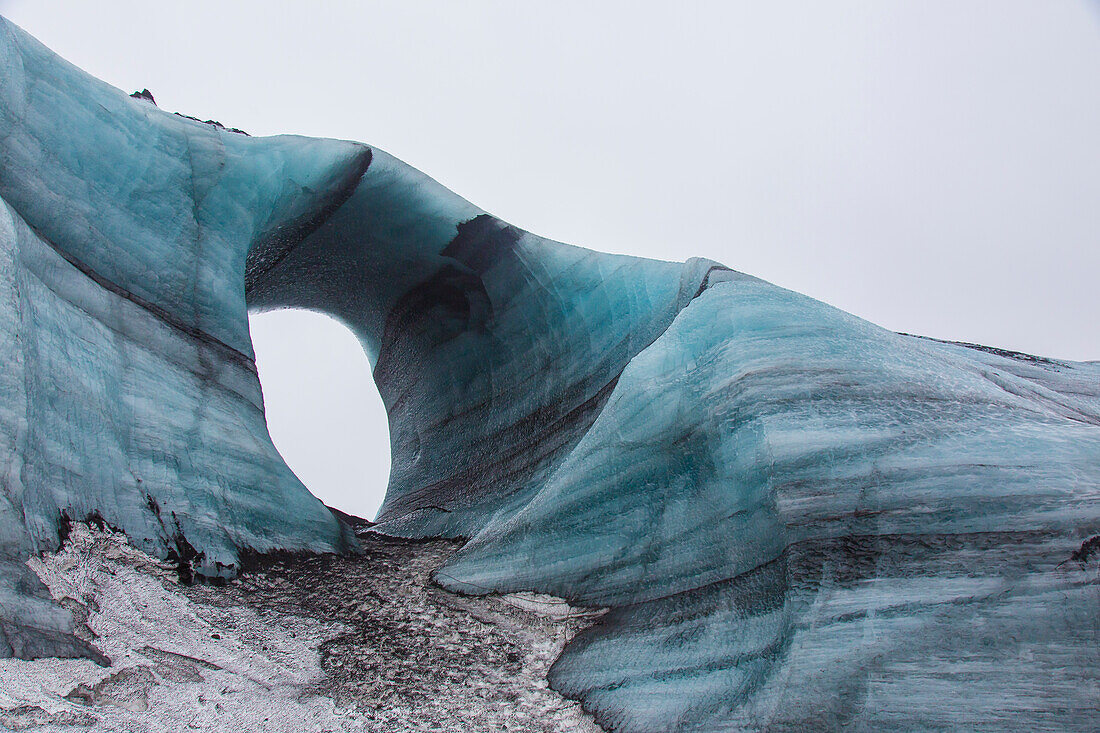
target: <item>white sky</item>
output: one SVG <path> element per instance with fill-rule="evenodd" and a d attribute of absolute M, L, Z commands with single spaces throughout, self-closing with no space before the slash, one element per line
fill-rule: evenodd
<path fill-rule="evenodd" d="M 364 2 L 195 1 L 180 3 L 0 0 L 0 12 L 85 70 L 127 91 L 149 87 L 162 108 L 215 119 L 258 135 L 285 132 L 363 140 L 403 158 L 492 213 L 535 233 L 591 248 L 668 259 L 702 255 L 841 307 L 889 328 L 1073 359 L 1100 359 L 1100 10 L 1088 0 L 909 0 L 726 2 Z M 282 313 L 252 319 L 273 439 L 300 477 L 327 502 L 370 517 L 380 500 L 388 467 L 384 412 L 351 335 L 315 315 Z"/>

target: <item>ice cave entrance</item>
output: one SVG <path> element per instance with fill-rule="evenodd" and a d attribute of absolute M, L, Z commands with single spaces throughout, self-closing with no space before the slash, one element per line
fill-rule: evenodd
<path fill-rule="evenodd" d="M 313 494 L 330 506 L 367 519 L 373 519 L 384 497 L 390 468 L 389 434 L 385 408 L 372 378 L 370 364 L 357 339 L 344 325 L 329 317 L 314 312 L 299 310 L 281 310 L 249 315 L 249 322 L 271 438 L 288 465 Z"/>

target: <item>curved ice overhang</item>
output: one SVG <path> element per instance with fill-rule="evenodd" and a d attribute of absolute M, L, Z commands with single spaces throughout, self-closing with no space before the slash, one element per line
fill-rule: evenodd
<path fill-rule="evenodd" d="M 392 455 L 391 481 L 377 530 L 404 535 L 471 535 L 492 514 L 522 501 L 523 492 L 537 484 L 591 425 L 626 364 L 659 336 L 680 309 L 705 287 L 710 271 L 727 269 L 704 259 L 684 264 L 605 254 L 546 240 L 503 223 L 392 156 L 376 149 L 372 164 L 348 201 L 248 290 L 252 308 L 297 307 L 320 311 L 338 318 L 358 335 L 373 363 L 375 379 L 389 414 Z"/>

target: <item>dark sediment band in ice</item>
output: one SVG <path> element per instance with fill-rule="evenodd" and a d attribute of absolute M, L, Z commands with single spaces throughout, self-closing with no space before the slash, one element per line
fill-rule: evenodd
<path fill-rule="evenodd" d="M 357 540 L 295 478 L 269 443 L 247 329 L 247 309 L 302 307 L 328 313 L 353 329 L 365 348 L 389 414 L 394 469 L 377 531 L 409 537 L 460 536 L 470 540 L 434 577 L 447 589 L 474 594 L 533 590 L 612 610 L 568 646 L 549 674 L 554 688 L 580 700 L 610 729 L 637 731 L 860 726 L 875 728 L 1087 727 L 1095 714 L 1100 616 L 1094 536 L 1100 535 L 1100 364 L 1055 361 L 892 333 L 829 306 L 703 259 L 674 263 L 609 255 L 545 240 L 501 222 L 390 155 L 357 143 L 295 137 L 251 138 L 161 111 L 84 75 L 4 20 L 0 41 L 0 395 L 0 656 L 95 655 L 22 562 L 31 554 L 56 547 L 65 520 L 93 516 L 125 531 L 138 547 L 208 577 L 232 577 L 244 551 L 354 551 Z"/>

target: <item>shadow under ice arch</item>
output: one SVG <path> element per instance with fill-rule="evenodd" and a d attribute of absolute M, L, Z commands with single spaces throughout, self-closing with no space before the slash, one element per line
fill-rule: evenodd
<path fill-rule="evenodd" d="M 1083 680 L 1097 669 L 1098 601 L 1085 543 L 1100 532 L 1100 364 L 1063 362 L 895 334 L 823 304 L 704 259 L 673 263 L 599 253 L 542 239 L 503 223 L 386 153 L 358 143 L 284 136 L 257 139 L 163 112 L 80 73 L 5 20 L 0 27 L 0 345 L 9 368 L 0 374 L 0 655 L 95 655 L 22 561 L 56 545 L 64 518 L 102 517 L 155 556 L 175 558 L 202 576 L 231 577 L 246 550 L 355 551 L 356 539 L 288 470 L 269 441 L 247 330 L 246 308 L 302 307 L 330 314 L 351 328 L 367 351 L 389 416 L 393 464 L 377 531 L 410 537 L 461 536 L 471 539 L 435 578 L 450 590 L 472 593 L 533 590 L 612 610 L 564 650 L 550 681 L 616 731 L 832 727 L 969 727 L 1007 719 L 1022 727 L 1085 725 L 1095 705 Z"/>

